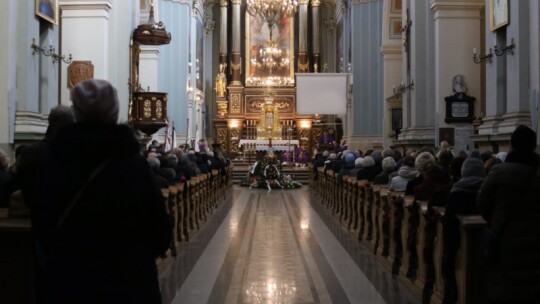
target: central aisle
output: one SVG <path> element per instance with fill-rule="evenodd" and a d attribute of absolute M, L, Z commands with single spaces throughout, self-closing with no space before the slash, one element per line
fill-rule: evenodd
<path fill-rule="evenodd" d="M 418 302 L 399 282 L 375 262 L 375 258 L 335 221 L 317 201 L 312 202 L 308 187 L 298 190 L 280 190 L 266 191 L 235 187 L 232 200 L 221 206 L 195 238 L 183 247 L 174 261 L 160 276 L 164 303 L 362 303 L 414 303 Z"/>

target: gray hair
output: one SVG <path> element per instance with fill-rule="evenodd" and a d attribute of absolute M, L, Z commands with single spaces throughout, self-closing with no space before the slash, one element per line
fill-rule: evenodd
<path fill-rule="evenodd" d="M 423 172 L 423 168 L 424 169 L 426 164 L 431 162 L 435 163 L 435 158 L 431 153 L 427 152 L 422 152 L 416 157 L 415 162 L 415 167 L 418 171 Z"/>
<path fill-rule="evenodd" d="M 160 162 L 158 158 L 148 158 L 147 161 L 149 165 L 149 166 L 152 170 L 156 170 L 156 169 L 160 168 Z"/>

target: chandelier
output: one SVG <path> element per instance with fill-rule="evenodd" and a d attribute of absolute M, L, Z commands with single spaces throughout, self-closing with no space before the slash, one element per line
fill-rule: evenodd
<path fill-rule="evenodd" d="M 264 47 L 259 48 L 258 54 L 252 56 L 251 63 L 255 66 L 260 69 L 267 69 L 271 75 L 272 70 L 287 67 L 290 63 L 288 51 L 285 49 L 281 49 L 277 47 L 277 42 L 272 40 L 267 40 Z"/>
<path fill-rule="evenodd" d="M 298 4 L 298 0 L 247 0 L 247 11 L 251 16 L 255 17 L 259 16 L 267 23 L 270 31 L 276 23 L 283 17 L 288 17 L 294 14 L 297 10 Z M 270 40 L 272 39 L 270 36 Z"/>

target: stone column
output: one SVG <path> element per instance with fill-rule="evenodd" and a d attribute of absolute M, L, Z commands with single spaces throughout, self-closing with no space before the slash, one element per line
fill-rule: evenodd
<path fill-rule="evenodd" d="M 230 64 L 231 78 L 230 86 L 241 86 L 241 72 L 242 68 L 241 57 L 241 45 L 240 41 L 241 37 L 241 23 L 240 16 L 241 18 L 240 10 L 241 0 L 232 0 L 232 39 L 231 66 Z"/>
<path fill-rule="evenodd" d="M 320 24 L 319 15 L 319 9 L 321 1 L 319 0 L 311 0 L 312 14 L 312 33 L 313 55 L 313 71 L 316 73 L 321 70 L 321 62 L 320 41 L 320 35 L 319 22 Z"/>
<path fill-rule="evenodd" d="M 219 44 L 220 42 L 219 49 L 219 64 L 227 64 L 228 50 L 227 48 L 228 44 L 227 38 L 228 23 L 227 14 L 228 0 L 220 0 L 220 29 Z"/>
<path fill-rule="evenodd" d="M 500 49 L 511 44 L 513 40 L 516 46 L 513 50 L 513 54 L 503 55 L 499 58 L 506 57 L 506 81 L 507 85 L 506 100 L 506 112 L 502 117 L 504 120 L 499 127 L 499 133 L 512 133 L 516 127 L 522 124 L 530 125 L 530 109 L 529 104 L 531 99 L 530 92 L 530 72 L 531 68 L 530 61 L 530 14 L 528 1 L 513 1 L 509 4 L 509 18 L 510 22 L 506 31 L 506 36 L 499 36 L 497 43 Z"/>
<path fill-rule="evenodd" d="M 383 56 L 383 100 L 381 100 L 383 107 L 383 115 L 384 119 L 383 130 L 383 146 L 388 147 L 392 145 L 396 139 L 394 131 L 392 129 L 392 110 L 402 108 L 402 101 L 401 96 L 394 96 L 393 87 L 399 85 L 402 81 L 402 36 L 390 35 L 391 20 L 397 20 L 401 19 L 401 11 L 393 11 L 391 8 L 391 1 L 385 1 L 383 11 L 383 20 L 387 20 L 383 23 L 381 52 Z"/>
<path fill-rule="evenodd" d="M 480 111 L 480 103 L 482 99 L 481 82 L 481 65 L 473 64 L 464 58 L 470 58 L 471 51 L 481 39 L 481 32 L 482 12 L 484 5 L 483 0 L 474 0 L 456 3 L 436 0 L 431 3 L 431 9 L 433 13 L 434 31 L 435 89 L 434 95 L 435 109 L 435 145 L 439 145 L 438 128 L 454 128 L 454 147 L 456 151 L 473 149 L 472 143 L 469 138 L 474 134 L 472 123 L 445 123 L 446 103 L 444 98 L 453 94 L 453 78 L 457 75 L 463 75 L 468 89 L 466 94 L 476 98 L 474 116 L 478 116 Z"/>
<path fill-rule="evenodd" d="M 299 0 L 299 34 L 298 57 L 298 72 L 309 72 L 309 62 L 307 46 L 307 25 L 308 27 L 307 20 L 308 16 L 307 15 L 307 8 L 309 0 Z"/>
<path fill-rule="evenodd" d="M 399 139 L 402 144 L 416 147 L 435 144 L 435 102 L 434 97 L 435 77 L 437 73 L 434 68 L 434 53 L 433 46 L 434 28 L 430 4 L 425 1 L 417 1 L 412 0 L 403 2 L 402 17 L 402 26 L 410 29 L 402 33 L 403 38 L 402 51 L 402 74 L 401 81 L 406 84 L 414 83 L 414 88 L 403 93 L 403 129 Z"/>
<path fill-rule="evenodd" d="M 61 11 L 62 33 L 62 48 L 72 54 L 74 60 L 90 60 L 94 66 L 94 78 L 104 79 L 108 79 L 109 55 L 109 11 L 112 7 L 112 2 L 109 0 L 95 0 L 83 1 L 66 0 L 60 2 Z M 62 65 L 61 72 L 61 104 L 70 104 L 69 91 L 67 84 L 67 65 Z"/>

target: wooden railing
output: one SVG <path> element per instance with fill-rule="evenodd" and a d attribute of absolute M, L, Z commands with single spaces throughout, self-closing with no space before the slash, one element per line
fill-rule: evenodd
<path fill-rule="evenodd" d="M 441 207 L 431 207 L 427 202 L 419 201 L 405 196 L 403 192 L 391 192 L 386 186 L 374 185 L 365 180 L 358 181 L 355 177 L 342 177 L 330 170 L 324 172 L 323 168 L 318 168 L 317 172 L 312 172 L 310 184 L 319 200 L 348 230 L 374 254 L 385 268 L 400 279 L 417 297 L 422 298 L 423 303 L 442 303 L 445 296 L 444 285 L 444 275 L 442 271 L 443 239 L 443 230 L 442 219 L 445 209 Z M 481 248 L 480 237 L 486 222 L 479 216 L 462 216 L 460 220 L 460 232 L 461 244 L 456 261 L 455 273 L 458 287 L 458 303 L 479 303 L 481 298 L 480 278 L 481 266 L 479 255 Z"/>
<path fill-rule="evenodd" d="M 233 165 L 231 164 L 225 168 L 225 174 L 220 173 L 218 170 L 212 170 L 212 172 L 195 176 L 188 181 L 169 186 L 169 189 L 162 189 L 162 193 L 165 198 L 166 209 L 167 209 L 173 225 L 173 239 L 170 244 L 169 249 L 157 262 L 160 263 L 171 257 L 175 257 L 180 246 L 184 243 L 188 242 L 193 233 L 201 229 L 221 203 L 228 199 L 232 188 L 232 181 Z"/>

